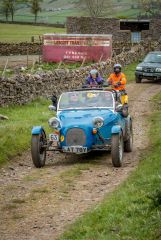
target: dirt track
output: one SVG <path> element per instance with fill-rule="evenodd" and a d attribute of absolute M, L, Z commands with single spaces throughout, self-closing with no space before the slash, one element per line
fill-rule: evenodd
<path fill-rule="evenodd" d="M 77 156 L 72 157 L 59 154 L 50 155 L 45 169 L 35 169 L 32 164 L 29 151 L 22 156 L 17 158 L 4 168 L 0 170 L 1 177 L 0 180 L 1 187 L 0 188 L 0 235 L 1 240 L 38 240 L 47 240 L 54 239 L 67 228 L 66 227 L 85 211 L 102 200 L 107 193 L 113 191 L 121 182 L 125 180 L 130 173 L 137 165 L 141 151 L 147 147 L 148 143 L 147 134 L 148 124 L 145 118 L 150 112 L 149 99 L 161 90 L 161 84 L 155 84 L 146 83 L 142 84 L 129 84 L 128 90 L 130 101 L 130 112 L 132 112 L 134 132 L 134 149 L 133 153 L 125 154 L 123 167 L 118 169 L 112 167 L 110 154 L 91 154 L 87 157 Z"/>

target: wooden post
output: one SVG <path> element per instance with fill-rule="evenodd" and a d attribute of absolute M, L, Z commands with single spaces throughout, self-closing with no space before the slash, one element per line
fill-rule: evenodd
<path fill-rule="evenodd" d="M 29 63 L 28 52 L 28 48 L 27 50 L 27 68 L 29 67 Z"/>
<path fill-rule="evenodd" d="M 86 60 L 86 58 L 85 56 L 80 67 L 84 67 L 83 66 Z"/>
<path fill-rule="evenodd" d="M 4 69 L 2 73 L 2 78 L 4 76 L 8 63 L 8 59 L 7 57 L 6 63 Z"/>

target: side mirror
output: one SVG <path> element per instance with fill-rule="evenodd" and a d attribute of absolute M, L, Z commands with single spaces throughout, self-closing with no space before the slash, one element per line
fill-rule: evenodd
<path fill-rule="evenodd" d="M 53 106 L 57 106 L 57 98 L 54 94 L 51 98 L 51 99 Z"/>
<path fill-rule="evenodd" d="M 142 63 L 144 61 L 141 59 L 139 59 L 139 63 Z"/>
<path fill-rule="evenodd" d="M 51 111 L 56 111 L 56 107 L 52 105 L 49 105 L 48 109 Z"/>
<path fill-rule="evenodd" d="M 116 106 L 116 112 L 122 112 L 123 108 L 123 106 L 124 105 L 120 104 Z"/>

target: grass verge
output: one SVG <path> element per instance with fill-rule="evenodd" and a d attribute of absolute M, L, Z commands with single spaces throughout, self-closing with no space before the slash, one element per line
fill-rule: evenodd
<path fill-rule="evenodd" d="M 129 83 L 133 81 L 134 81 L 135 77 L 135 71 L 136 67 L 138 64 L 138 62 L 134 62 L 136 63 L 133 63 L 129 65 L 124 68 L 124 72 L 127 78 L 127 83 Z"/>
<path fill-rule="evenodd" d="M 7 162 L 10 158 L 19 154 L 20 154 L 30 146 L 31 132 L 32 126 L 35 125 L 42 125 L 46 127 L 48 125 L 47 122 L 48 118 L 53 114 L 48 111 L 48 106 L 51 102 L 45 99 L 40 99 L 32 102 L 23 106 L 12 106 L 5 108 L 0 107 L 0 114 L 2 114 L 8 116 L 9 120 L 4 121 L 0 121 L 0 165 L 3 163 Z"/>
<path fill-rule="evenodd" d="M 161 166 L 161 154 L 160 156 L 161 148 L 161 106 L 157 103 L 161 101 L 161 93 L 153 99 L 153 102 L 156 110 L 148 120 L 151 121 L 151 126 L 149 134 L 151 141 L 151 147 L 150 149 L 143 158 L 135 172 L 129 177 L 127 181 L 120 186 L 117 190 L 106 197 L 104 201 L 89 212 L 84 214 L 84 216 L 76 221 L 59 239 L 62 240 L 82 240 L 121 240 L 119 239 L 143 240 L 147 239 L 150 240 L 161 239 Z"/>

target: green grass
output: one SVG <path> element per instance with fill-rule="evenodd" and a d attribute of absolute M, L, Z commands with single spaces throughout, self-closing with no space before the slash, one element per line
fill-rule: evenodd
<path fill-rule="evenodd" d="M 135 77 L 135 71 L 136 67 L 138 64 L 138 62 L 134 63 L 133 63 L 127 66 L 123 69 L 123 71 L 125 74 L 127 78 L 127 83 L 129 83 L 133 81 L 134 81 Z"/>
<path fill-rule="evenodd" d="M 1 22 L 0 27 L 0 41 L 3 42 L 29 42 L 31 41 L 31 37 L 34 36 L 35 38 L 35 40 L 39 40 L 39 36 L 41 36 L 46 33 L 63 33 L 67 30 L 62 28 L 58 28 L 39 26 L 22 25 L 16 24 L 2 24 Z"/>
<path fill-rule="evenodd" d="M 48 126 L 47 122 L 49 117 L 52 116 L 52 113 L 48 111 L 48 106 L 50 103 L 50 101 L 43 99 L 39 99 L 41 100 L 38 100 L 23 106 L 13 106 L 2 108 L 1 106 L 0 111 L 0 113 L 9 117 L 9 120 L 0 121 L 0 164 L 4 163 L 12 157 L 22 153 L 24 151 L 30 146 L 31 136 L 31 130 L 33 125 L 39 125 Z"/>
<path fill-rule="evenodd" d="M 158 94 L 153 100 L 155 104 L 155 109 L 158 109 L 147 119 L 151 122 L 151 126 L 149 136 L 151 140 L 151 147 L 141 161 L 137 168 L 125 183 L 124 183 L 116 190 L 105 198 L 103 202 L 90 211 L 84 214 L 84 216 L 76 221 L 59 239 L 62 240 L 125 240 L 150 240 L 161 239 L 161 154 L 160 156 L 161 148 L 161 108 L 159 103 L 158 105 L 158 99 L 161 103 L 161 94 Z"/>

